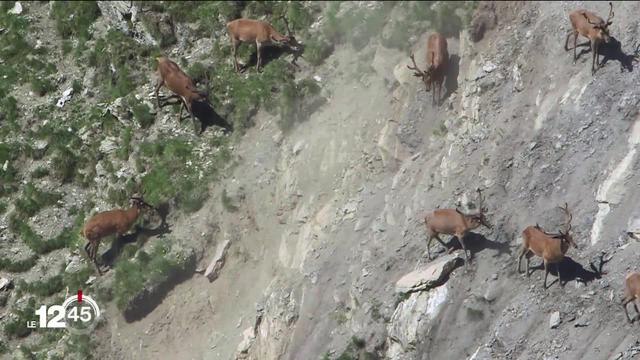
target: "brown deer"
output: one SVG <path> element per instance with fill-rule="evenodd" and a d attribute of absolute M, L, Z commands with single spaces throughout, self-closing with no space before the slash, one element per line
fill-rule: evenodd
<path fill-rule="evenodd" d="M 612 4 L 610 1 L 610 11 L 606 21 L 601 18 L 594 13 L 583 9 L 578 9 L 571 12 L 569 16 L 572 27 L 572 29 L 567 36 L 565 43 L 565 50 L 569 51 L 568 45 L 569 39 L 573 34 L 574 38 L 573 44 L 574 56 L 574 65 L 577 60 L 576 48 L 578 36 L 581 35 L 589 39 L 592 53 L 592 75 L 596 73 L 597 67 L 601 66 L 599 62 L 599 48 L 602 43 L 609 43 L 611 39 L 608 28 L 612 23 L 611 19 L 613 19 L 614 15 Z"/>
<path fill-rule="evenodd" d="M 237 50 L 241 42 L 256 43 L 257 59 L 256 70 L 260 72 L 262 61 L 262 48 L 274 44 L 283 45 L 289 47 L 294 54 L 295 58 L 300 57 L 298 53 L 301 45 L 295 38 L 291 32 L 286 18 L 282 16 L 288 35 L 283 35 L 274 29 L 272 25 L 265 21 L 242 18 L 230 21 L 226 25 L 228 34 L 231 41 L 234 60 L 234 68 L 237 73 L 240 69 L 237 58 Z"/>
<path fill-rule="evenodd" d="M 570 232 L 572 216 L 568 208 L 568 204 L 565 203 L 565 207 L 559 207 L 565 214 L 565 220 L 564 229 L 555 234 L 545 232 L 539 225 L 529 226 L 523 230 L 522 235 L 523 244 L 518 261 L 518 273 L 521 273 L 521 263 L 522 257 L 526 255 L 526 269 L 527 277 L 530 277 L 529 266 L 530 268 L 530 257 L 534 254 L 537 256 L 542 257 L 545 271 L 544 282 L 544 288 L 547 289 L 547 278 L 549 271 L 549 264 L 555 264 L 558 275 L 558 281 L 563 287 L 560 273 L 559 264 L 563 259 L 570 245 L 577 247 Z"/>
<path fill-rule="evenodd" d="M 441 103 L 441 88 L 448 70 L 449 57 L 446 38 L 441 34 L 436 32 L 430 35 L 427 42 L 427 52 L 426 59 L 427 69 L 424 71 L 418 68 L 413 53 L 410 57 L 413 63 L 413 66 L 406 65 L 409 69 L 414 71 L 414 76 L 422 78 L 427 92 L 431 91 L 432 83 L 437 84 L 437 97 L 435 86 L 432 96 L 432 104 L 436 105 L 436 96 L 438 105 Z"/>
<path fill-rule="evenodd" d="M 158 79 L 155 92 L 158 108 L 160 108 L 159 90 L 164 85 L 177 95 L 178 95 L 182 102 L 179 117 L 179 122 L 182 122 L 182 115 L 183 107 L 187 109 L 193 122 L 195 119 L 192 110 L 192 105 L 194 101 L 205 102 L 210 105 L 208 98 L 208 92 L 197 90 L 192 80 L 187 74 L 183 72 L 177 64 L 166 57 L 162 56 L 157 58 L 158 64 L 157 69 Z"/>
<path fill-rule="evenodd" d="M 431 243 L 434 238 L 443 246 L 446 248 L 447 246 L 438 235 L 445 234 L 455 236 L 465 252 L 465 256 L 466 260 L 465 265 L 470 261 L 464 241 L 464 237 L 472 230 L 482 225 L 490 229 L 491 227 L 486 220 L 485 215 L 486 209 L 483 208 L 483 201 L 480 189 L 477 189 L 478 199 L 478 208 L 477 212 L 470 214 L 464 214 L 458 209 L 437 209 L 432 211 L 425 216 L 425 222 L 427 230 L 427 251 L 429 259 L 431 260 L 430 247 Z"/>
<path fill-rule="evenodd" d="M 101 212 L 96 214 L 87 221 L 79 233 L 89 241 L 84 248 L 90 260 L 93 261 L 99 274 L 103 275 L 97 261 L 97 254 L 100 242 L 102 238 L 115 234 L 119 237 L 127 232 L 136 221 L 143 207 L 154 209 L 151 205 L 147 204 L 140 196 L 135 195 L 130 198 L 130 207 L 127 209 L 117 209 Z"/>
<path fill-rule="evenodd" d="M 637 315 L 640 316 L 640 312 L 636 304 L 636 299 L 640 298 L 640 273 L 635 271 L 629 273 L 625 276 L 624 291 L 624 297 L 622 301 L 622 305 L 624 309 L 628 322 L 631 323 L 633 321 L 629 316 L 627 308 L 628 303 L 632 302 Z"/>

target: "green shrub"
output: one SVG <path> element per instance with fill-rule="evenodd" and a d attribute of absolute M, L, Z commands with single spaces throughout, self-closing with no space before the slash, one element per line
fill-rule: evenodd
<path fill-rule="evenodd" d="M 37 254 L 23 260 L 13 261 L 11 259 L 0 257 L 0 270 L 3 270 L 14 273 L 27 271 L 33 267 L 37 262 L 38 258 Z"/>
<path fill-rule="evenodd" d="M 328 58 L 332 53 L 334 49 L 333 44 L 321 38 L 317 37 L 309 40 L 305 43 L 305 50 L 304 54 L 306 61 L 312 65 L 317 66 L 321 65 L 327 57 Z"/>
<path fill-rule="evenodd" d="M 151 114 L 149 106 L 143 103 L 139 103 L 141 104 L 134 105 L 132 109 L 133 114 L 135 120 L 139 123 L 142 128 L 148 128 L 153 124 L 155 120 L 155 115 Z"/>
<path fill-rule="evenodd" d="M 52 6 L 51 17 L 55 20 L 57 33 L 65 40 L 73 36 L 78 38 L 82 43 L 90 38 L 89 28 L 92 24 L 101 14 L 96 1 L 73 1 L 71 2 L 53 2 Z"/>
<path fill-rule="evenodd" d="M 64 272 L 62 282 L 64 286 L 69 288 L 69 291 L 72 291 L 86 287 L 86 282 L 93 273 L 95 269 L 91 266 L 86 266 L 81 269 L 72 273 Z"/>
<path fill-rule="evenodd" d="M 5 335 L 10 338 L 20 338 L 25 337 L 31 333 L 33 329 L 27 328 L 27 322 L 37 320 L 37 316 L 35 315 L 36 305 L 36 301 L 35 297 L 30 297 L 26 305 L 22 308 L 15 309 L 13 313 L 16 316 L 4 324 L 4 331 Z"/>
<path fill-rule="evenodd" d="M 75 179 L 78 165 L 78 157 L 70 150 L 66 148 L 59 147 L 58 152 L 54 156 L 52 160 L 53 175 L 59 180 L 63 183 L 68 183 Z"/>
<path fill-rule="evenodd" d="M 22 196 L 15 201 L 15 208 L 19 215 L 27 217 L 31 217 L 44 208 L 55 204 L 63 198 L 61 194 L 43 191 L 36 188 L 31 182 L 25 185 Z"/>
<path fill-rule="evenodd" d="M 40 166 L 34 170 L 31 174 L 31 178 L 34 179 L 40 179 L 49 175 L 49 169 L 43 166 Z"/>
<path fill-rule="evenodd" d="M 41 297 L 47 297 L 59 292 L 63 290 L 63 280 L 62 275 L 55 275 L 50 278 L 45 280 L 39 280 L 28 283 L 22 279 L 18 280 L 17 285 L 19 291 L 28 292 L 31 294 Z"/>
<path fill-rule="evenodd" d="M 55 90 L 56 87 L 51 80 L 47 78 L 42 78 L 36 77 L 31 80 L 31 87 L 34 92 L 40 96 L 42 96 Z"/>
<path fill-rule="evenodd" d="M 162 243 L 157 243 L 149 254 L 140 250 L 134 259 L 121 259 L 116 263 L 115 272 L 114 293 L 117 307 L 123 311 L 127 305 L 136 295 L 140 293 L 146 284 L 154 284 L 159 282 L 166 278 L 171 271 L 179 265 L 175 259 L 166 256 L 168 252 L 167 246 Z"/>

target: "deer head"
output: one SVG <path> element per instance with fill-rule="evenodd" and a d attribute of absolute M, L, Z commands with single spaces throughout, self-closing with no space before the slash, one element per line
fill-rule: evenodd
<path fill-rule="evenodd" d="M 413 65 L 414 66 L 406 65 L 409 69 L 414 71 L 414 72 L 413 76 L 421 78 L 425 85 L 427 93 L 431 90 L 431 75 L 433 71 L 433 66 L 431 66 L 425 71 L 421 70 L 417 65 L 415 61 L 414 54 L 411 54 L 410 57 L 412 61 Z"/>
<path fill-rule="evenodd" d="M 157 210 L 154 207 L 144 201 L 141 195 L 137 194 L 135 194 L 130 197 L 130 201 L 131 205 L 136 207 L 139 209 L 141 209 L 145 207 L 153 210 Z"/>
<path fill-rule="evenodd" d="M 301 52 L 303 47 L 301 43 L 297 41 L 294 35 L 289 26 L 288 20 L 285 15 L 281 15 L 281 19 L 283 20 L 287 34 L 285 37 L 284 43 L 288 46 L 295 52 Z"/>
<path fill-rule="evenodd" d="M 572 226 L 571 224 L 572 216 L 568 208 L 568 204 L 566 202 L 564 207 L 559 207 L 565 214 L 565 222 L 563 230 L 560 230 L 558 234 L 553 237 L 559 238 L 566 241 L 571 245 L 576 248 L 578 248 L 577 244 L 575 243 L 571 234 L 570 233 Z"/>
<path fill-rule="evenodd" d="M 610 39 L 609 31 L 608 26 L 612 25 L 612 20 L 614 16 L 613 7 L 610 1 L 610 11 L 608 17 L 606 21 L 598 22 L 592 22 L 587 15 L 583 13 L 583 15 L 589 24 L 593 26 L 597 31 L 598 38 L 602 39 L 605 43 L 609 43 Z"/>

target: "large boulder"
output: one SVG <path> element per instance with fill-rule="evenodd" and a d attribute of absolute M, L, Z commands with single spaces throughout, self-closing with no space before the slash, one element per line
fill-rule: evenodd
<path fill-rule="evenodd" d="M 454 269 L 462 264 L 464 260 L 461 256 L 461 252 L 459 251 L 452 254 L 449 254 L 439 258 L 433 263 L 424 269 L 414 271 L 402 277 L 396 284 L 396 293 L 409 293 L 427 290 L 443 284 Z"/>

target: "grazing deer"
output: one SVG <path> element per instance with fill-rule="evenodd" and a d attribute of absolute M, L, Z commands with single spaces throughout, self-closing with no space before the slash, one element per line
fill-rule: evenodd
<path fill-rule="evenodd" d="M 490 229 L 491 227 L 486 220 L 484 212 L 487 210 L 483 208 L 482 203 L 483 201 L 480 189 L 477 189 L 478 197 L 478 212 L 470 214 L 464 214 L 458 209 L 437 209 L 432 211 L 425 216 L 425 222 L 427 230 L 427 251 L 429 259 L 431 260 L 430 247 L 431 243 L 434 238 L 443 246 L 446 248 L 447 246 L 438 235 L 445 234 L 455 236 L 458 240 L 464 251 L 466 260 L 465 267 L 468 267 L 467 263 L 470 261 L 464 241 L 464 237 L 472 230 L 482 225 Z"/>
<path fill-rule="evenodd" d="M 569 39 L 573 34 L 574 38 L 573 44 L 574 56 L 574 65 L 577 60 L 576 48 L 578 35 L 582 35 L 590 40 L 590 45 L 592 53 L 592 76 L 597 71 L 596 65 L 600 68 L 599 57 L 599 48 L 602 43 L 609 43 L 610 39 L 609 31 L 608 27 L 611 25 L 614 14 L 612 4 L 610 1 L 610 11 L 606 21 L 601 18 L 592 12 L 582 9 L 572 11 L 569 16 L 572 27 L 572 29 L 567 36 L 565 43 L 565 50 L 569 51 L 568 45 Z"/>
<path fill-rule="evenodd" d="M 240 69 L 237 58 L 237 50 L 241 42 L 246 42 L 250 43 L 255 42 L 257 54 L 257 59 L 256 70 L 260 72 L 262 61 L 262 48 L 273 44 L 286 45 L 294 54 L 294 60 L 301 56 L 299 52 L 301 45 L 294 37 L 289 28 L 287 19 L 283 15 L 282 19 L 284 20 L 286 29 L 288 35 L 283 35 L 274 29 L 272 25 L 265 21 L 242 18 L 230 21 L 226 25 L 228 34 L 231 41 L 234 60 L 234 68 L 237 73 Z"/>
<path fill-rule="evenodd" d="M 434 33 L 429 36 L 427 43 L 427 68 L 425 72 L 419 69 L 415 61 L 413 53 L 410 57 L 413 63 L 413 66 L 406 65 L 409 69 L 414 71 L 414 76 L 422 78 L 428 93 L 431 89 L 432 83 L 435 82 L 437 86 L 437 103 L 440 104 L 441 100 L 441 88 L 448 70 L 449 57 L 446 38 L 441 33 Z M 434 86 L 434 91 L 432 95 L 432 104 L 436 105 L 436 90 Z"/>
<path fill-rule="evenodd" d="M 115 234 L 119 237 L 127 232 L 136 221 L 140 212 L 143 207 L 154 209 L 151 205 L 147 204 L 140 196 L 135 195 L 130 198 L 131 206 L 127 209 L 117 209 L 101 212 L 96 214 L 87 221 L 79 233 L 89 241 L 84 248 L 88 255 L 89 259 L 93 261 L 99 274 L 103 275 L 97 261 L 97 254 L 100 242 L 102 238 Z"/>
<path fill-rule="evenodd" d="M 547 278 L 549 271 L 549 264 L 555 264 L 560 285 L 562 286 L 559 264 L 563 259 L 570 245 L 577 247 L 570 233 L 572 216 L 568 208 L 568 204 L 565 203 L 565 207 L 560 207 L 565 214 L 565 220 L 564 229 L 555 234 L 545 232 L 539 225 L 529 226 L 523 230 L 522 235 L 523 243 L 521 252 L 518 261 L 518 273 L 521 273 L 521 263 L 522 257 L 526 255 L 526 267 L 527 277 L 530 277 L 529 267 L 532 254 L 543 258 L 545 272 L 544 281 L 544 288 L 547 289 Z"/>
<path fill-rule="evenodd" d="M 166 57 L 157 57 L 158 64 L 157 69 L 158 79 L 155 92 L 158 108 L 160 108 L 159 90 L 164 85 L 174 93 L 180 97 L 182 103 L 179 116 L 179 122 L 182 122 L 182 115 L 183 107 L 187 109 L 193 122 L 195 119 L 192 110 L 192 103 L 195 101 L 205 102 L 210 105 L 208 98 L 208 92 L 197 90 L 192 80 L 187 74 L 183 72 L 177 64 Z"/>

